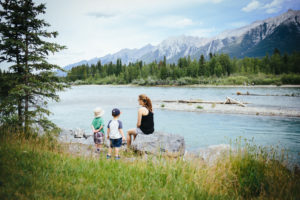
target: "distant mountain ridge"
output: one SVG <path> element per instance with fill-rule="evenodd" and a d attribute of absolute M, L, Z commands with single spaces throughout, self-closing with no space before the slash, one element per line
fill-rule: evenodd
<path fill-rule="evenodd" d="M 276 47 L 282 52 L 292 53 L 294 51 L 300 51 L 300 10 L 289 10 L 285 13 L 276 17 L 270 18 L 264 20 L 256 21 L 249 25 L 239 28 L 225 31 L 217 36 L 209 38 L 202 38 L 194 36 L 185 36 L 171 37 L 163 41 L 156 46 L 149 44 L 139 49 L 123 49 L 114 54 L 109 54 L 103 57 L 98 58 L 94 58 L 90 60 L 84 60 L 64 67 L 64 69 L 68 70 L 75 66 L 86 64 L 96 64 L 100 59 L 102 64 L 105 64 L 111 62 L 115 63 L 118 58 L 122 59 L 122 63 L 136 62 L 137 60 L 141 60 L 147 63 L 154 61 L 162 60 L 165 55 L 168 63 L 176 63 L 180 57 L 189 56 L 192 58 L 199 58 L 201 54 L 207 57 L 211 53 L 226 53 L 233 57 L 241 58 L 246 56 L 251 57 L 260 57 L 265 56 L 267 52 L 271 54 Z"/>

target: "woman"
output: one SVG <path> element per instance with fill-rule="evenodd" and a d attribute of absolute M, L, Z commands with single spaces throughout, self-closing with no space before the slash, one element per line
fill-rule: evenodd
<path fill-rule="evenodd" d="M 151 100 L 144 94 L 140 94 L 138 100 L 140 105 L 142 106 L 138 111 L 137 128 L 131 129 L 127 131 L 127 147 L 129 148 L 131 144 L 131 136 L 135 137 L 133 138 L 135 139 L 138 134 L 151 134 L 154 132 L 154 128 L 153 113 Z"/>

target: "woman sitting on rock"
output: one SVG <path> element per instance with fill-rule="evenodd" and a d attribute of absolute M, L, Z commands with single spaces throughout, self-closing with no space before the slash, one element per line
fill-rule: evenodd
<path fill-rule="evenodd" d="M 138 111 L 137 128 L 131 129 L 127 131 L 127 147 L 129 148 L 131 144 L 131 135 L 135 139 L 138 134 L 152 134 L 154 131 L 154 126 L 153 113 L 151 99 L 144 94 L 140 94 L 138 99 L 139 103 L 142 107 L 140 107 Z"/>

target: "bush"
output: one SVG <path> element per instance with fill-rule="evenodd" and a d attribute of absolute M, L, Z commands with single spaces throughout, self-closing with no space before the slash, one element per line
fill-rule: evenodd
<path fill-rule="evenodd" d="M 285 84 L 300 84 L 300 74 L 284 74 L 283 76 L 282 74 L 281 81 L 284 85 Z"/>
<path fill-rule="evenodd" d="M 248 84 L 249 82 L 249 81 L 248 77 L 244 76 L 231 76 L 227 78 L 226 78 L 223 83 L 225 84 L 236 85 L 241 85 Z"/>

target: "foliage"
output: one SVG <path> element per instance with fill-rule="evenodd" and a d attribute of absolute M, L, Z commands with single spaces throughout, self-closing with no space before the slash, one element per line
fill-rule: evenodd
<path fill-rule="evenodd" d="M 68 73 L 66 79 L 74 83 L 77 80 L 82 80 L 86 84 L 92 83 L 101 84 L 128 84 L 130 83 L 140 85 L 176 85 L 199 84 L 230 84 L 234 85 L 257 84 L 261 85 L 270 84 L 300 84 L 300 52 L 295 52 L 290 55 L 285 54 L 282 56 L 277 48 L 272 56 L 267 55 L 262 58 L 250 58 L 246 57 L 242 59 L 230 58 L 227 54 L 211 55 L 209 60 L 205 60 L 205 56 L 201 55 L 199 60 L 184 57 L 179 59 L 177 64 L 173 63 L 170 64 L 166 63 L 166 57 L 163 61 L 146 64 L 140 61 L 126 65 L 122 65 L 119 58 L 116 64 L 110 63 L 102 65 L 100 60 L 96 65 L 83 65 L 72 68 Z M 270 78 L 264 79 L 263 76 L 270 76 Z M 276 76 L 284 76 L 279 78 Z"/>
<path fill-rule="evenodd" d="M 56 32 L 49 32 L 46 30 L 50 25 L 42 19 L 39 19 L 39 15 L 45 13 L 45 4 L 36 5 L 32 0 L 10 0 L 12 1 L 0 0 L 0 53 L 1 53 L 0 62 L 6 62 L 11 64 L 9 71 L 5 72 L 0 72 L 1 90 L 0 99 L 1 103 L 0 110 L 1 122 L 14 121 L 17 126 L 27 132 L 29 132 L 30 127 L 37 124 L 46 130 L 55 126 L 54 124 L 47 119 L 45 115 L 51 114 L 47 109 L 47 100 L 52 99 L 58 102 L 59 98 L 56 92 L 62 90 L 66 85 L 61 83 L 60 79 L 52 72 L 57 69 L 62 69 L 58 66 L 47 62 L 47 56 L 51 53 L 58 52 L 66 47 L 49 42 L 49 38 L 54 38 L 59 34 Z"/>

